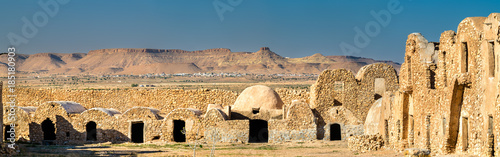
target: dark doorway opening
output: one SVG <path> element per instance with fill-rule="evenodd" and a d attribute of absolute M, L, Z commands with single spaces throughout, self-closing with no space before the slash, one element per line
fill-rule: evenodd
<path fill-rule="evenodd" d="M 8 132 L 11 128 L 11 126 L 9 125 L 5 125 L 4 136 L 4 141 L 7 141 L 10 136 L 10 132 Z"/>
<path fill-rule="evenodd" d="M 452 81 L 454 82 L 452 88 L 452 97 L 450 111 L 450 120 L 448 124 L 449 126 L 448 132 L 449 136 L 449 138 L 447 141 L 448 146 L 449 146 L 448 150 L 449 152 L 453 152 L 455 151 L 457 146 L 458 136 L 460 128 L 461 108 L 463 104 L 463 99 L 464 89 L 465 89 L 464 85 L 460 85 L 457 80 Z"/>
<path fill-rule="evenodd" d="M 181 120 L 174 120 L 174 127 L 173 131 L 174 141 L 177 142 L 186 142 L 186 136 L 185 125 L 185 121 Z"/>
<path fill-rule="evenodd" d="M 87 138 L 86 136 L 87 141 L 95 141 L 97 140 L 96 123 L 92 121 L 91 121 L 87 123 L 86 126 Z"/>
<path fill-rule="evenodd" d="M 43 121 L 41 125 L 42 125 L 42 129 L 44 136 L 43 135 L 43 140 L 56 140 L 55 127 L 52 121 L 48 118 L 47 119 Z"/>
<path fill-rule="evenodd" d="M 330 126 L 330 140 L 333 141 L 341 140 L 341 126 L 338 124 L 333 124 L 331 125 Z"/>
<path fill-rule="evenodd" d="M 132 122 L 131 127 L 131 141 L 135 143 L 143 143 L 144 141 L 144 123 L 142 122 Z"/>
<path fill-rule="evenodd" d="M 252 143 L 264 143 L 268 142 L 268 125 L 267 121 L 263 120 L 250 120 L 250 131 L 249 142 Z"/>

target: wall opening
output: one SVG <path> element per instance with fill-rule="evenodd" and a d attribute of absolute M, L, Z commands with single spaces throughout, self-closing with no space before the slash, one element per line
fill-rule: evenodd
<path fill-rule="evenodd" d="M 374 87 L 374 92 L 375 92 L 374 96 L 374 100 L 378 100 L 378 99 L 382 98 L 383 95 L 386 90 L 385 83 L 385 78 L 375 78 Z"/>
<path fill-rule="evenodd" d="M 442 51 L 443 59 L 443 69 L 444 73 L 443 78 L 444 86 L 447 87 L 447 73 L 446 64 L 447 66 L 446 59 L 446 51 Z"/>
<path fill-rule="evenodd" d="M 333 141 L 342 140 L 341 133 L 341 126 L 338 124 L 331 124 L 330 127 L 330 140 Z"/>
<path fill-rule="evenodd" d="M 47 119 L 43 121 L 41 125 L 42 127 L 42 129 L 44 136 L 43 135 L 43 140 L 56 140 L 55 127 L 52 121 L 48 118 Z"/>
<path fill-rule="evenodd" d="M 488 63 L 489 77 L 494 77 L 495 75 L 495 62 L 494 45 L 494 41 L 490 41 L 489 43 L 488 41 Z"/>
<path fill-rule="evenodd" d="M 409 144 L 412 146 L 414 143 L 414 120 L 413 115 L 410 115 L 409 124 L 410 126 L 408 134 L 409 140 Z"/>
<path fill-rule="evenodd" d="M 491 115 L 489 115 L 488 122 L 488 144 L 489 154 L 492 156 L 496 156 L 494 155 L 495 153 L 495 139 L 493 130 L 494 126 L 493 116 Z"/>
<path fill-rule="evenodd" d="M 96 123 L 92 121 L 91 121 L 87 123 L 86 126 L 87 137 L 86 138 L 87 141 L 95 141 L 97 140 L 97 136 Z"/>
<path fill-rule="evenodd" d="M 143 143 L 144 141 L 144 123 L 141 121 L 137 122 L 132 122 L 131 125 L 131 141 L 135 143 Z"/>
<path fill-rule="evenodd" d="M 431 135 L 431 117 L 432 116 L 428 115 L 426 117 L 426 145 L 427 149 L 429 149 L 430 151 Z"/>
<path fill-rule="evenodd" d="M 408 81 L 409 83 L 413 82 L 410 80 L 412 80 L 411 65 L 412 64 L 411 61 L 411 56 L 407 56 L 406 59 L 408 74 L 407 72 L 408 76 Z"/>
<path fill-rule="evenodd" d="M 388 119 L 384 120 L 384 127 L 385 137 L 385 141 L 388 145 L 389 143 L 389 133 L 388 120 L 386 120 Z"/>
<path fill-rule="evenodd" d="M 411 101 L 411 94 L 407 93 L 404 93 L 403 96 L 403 122 L 402 120 L 403 124 L 402 129 L 403 135 L 402 139 L 409 139 L 410 135 L 410 131 L 411 133 L 413 129 L 413 127 L 411 123 L 413 117 L 414 116 L 410 115 Z"/>
<path fill-rule="evenodd" d="M 450 106 L 450 121 L 448 125 L 448 133 L 449 137 L 447 140 L 448 150 L 449 154 L 456 150 L 455 149 L 457 144 L 458 138 L 460 119 L 461 108 L 463 104 L 464 85 L 459 85 L 457 81 L 455 80 L 453 84 L 452 91 L 452 98 Z"/>
<path fill-rule="evenodd" d="M 263 120 L 250 120 L 250 129 L 249 142 L 252 143 L 263 143 L 268 142 L 268 125 L 267 121 Z"/>
<path fill-rule="evenodd" d="M 467 42 L 462 42 L 461 46 L 462 54 L 461 52 L 462 56 L 462 68 L 461 68 L 463 73 L 468 72 L 469 68 L 468 67 L 468 46 Z"/>
<path fill-rule="evenodd" d="M 468 119 L 467 117 L 463 117 L 462 120 L 462 146 L 463 151 L 467 151 L 468 147 Z"/>
<path fill-rule="evenodd" d="M 429 66 L 428 72 L 429 86 L 430 89 L 436 89 L 436 73 L 435 71 L 436 67 L 434 66 Z"/>
<path fill-rule="evenodd" d="M 174 127 L 173 132 L 174 141 L 177 142 L 186 142 L 186 134 L 187 132 L 185 130 L 185 121 L 181 120 L 174 120 L 173 123 Z"/>
<path fill-rule="evenodd" d="M 258 114 L 260 112 L 260 108 L 252 108 L 252 113 L 254 114 Z"/>
<path fill-rule="evenodd" d="M 5 125 L 4 134 L 4 141 L 8 141 L 9 136 L 10 138 L 10 133 L 8 132 L 11 128 L 11 126 L 9 125 Z"/>

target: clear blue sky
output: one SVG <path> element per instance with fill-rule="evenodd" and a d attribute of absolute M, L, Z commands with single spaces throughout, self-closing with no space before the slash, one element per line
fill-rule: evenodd
<path fill-rule="evenodd" d="M 106 0 L 73 0 L 65 4 L 60 4 L 58 13 L 52 17 L 48 16 L 48 22 L 37 29 L 36 35 L 27 39 L 28 43 L 22 43 L 17 46 L 19 53 L 30 54 L 44 52 L 69 53 L 108 48 L 147 48 L 170 49 L 199 50 L 213 48 L 228 48 L 235 52 L 245 51 L 254 52 L 265 45 L 273 51 L 285 57 L 303 57 L 318 53 L 325 55 L 345 55 L 339 45 L 343 42 L 354 46 L 355 27 L 363 29 L 371 21 L 376 21 L 369 11 L 387 10 L 389 1 L 359 0 L 244 0 L 239 4 L 230 4 L 228 0 L 217 0 L 220 8 L 233 10 L 224 12 L 222 21 L 213 4 L 215 0 Z M 390 22 L 386 27 L 381 27 L 380 33 L 370 38 L 371 42 L 358 53 L 351 55 L 402 62 L 407 35 L 414 32 L 420 32 L 430 41 L 438 41 L 441 33 L 446 30 L 456 30 L 460 21 L 467 17 L 476 16 L 487 16 L 493 12 L 500 12 L 500 1 L 479 1 L 445 0 L 441 1 L 399 0 L 402 11 L 398 14 L 392 14 Z M 37 0 L 0 0 L 0 41 L 6 51 L 11 44 L 7 34 L 12 33 L 22 37 L 23 17 L 32 22 L 34 16 L 43 22 L 43 16 L 37 16 L 37 11 L 46 14 Z"/>

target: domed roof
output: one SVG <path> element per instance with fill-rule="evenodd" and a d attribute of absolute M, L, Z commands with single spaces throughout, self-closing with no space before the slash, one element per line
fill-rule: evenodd
<path fill-rule="evenodd" d="M 279 96 L 274 90 L 269 87 L 261 85 L 255 85 L 257 86 L 252 86 L 247 88 L 239 95 L 231 109 L 235 111 L 252 111 L 253 108 L 259 108 L 260 110 L 277 109 L 282 109 L 283 103 L 283 102 Z"/>

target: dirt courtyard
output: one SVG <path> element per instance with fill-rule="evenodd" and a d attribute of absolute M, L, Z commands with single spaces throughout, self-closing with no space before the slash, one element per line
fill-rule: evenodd
<path fill-rule="evenodd" d="M 313 141 L 311 142 L 291 142 L 276 144 L 262 143 L 240 144 L 217 144 L 215 147 L 215 156 L 285 156 L 289 157 L 312 156 L 400 156 L 403 154 L 390 150 L 382 150 L 369 152 L 365 153 L 350 151 L 347 146 L 347 142 L 337 141 Z M 188 143 L 169 144 L 144 144 L 124 143 L 120 144 L 102 143 L 100 144 L 89 144 L 78 146 L 59 146 L 51 145 L 47 146 L 41 145 L 21 144 L 21 152 L 17 156 L 105 156 L 193 156 L 193 150 Z M 200 144 L 196 150 L 196 156 L 210 156 L 212 144 Z"/>

